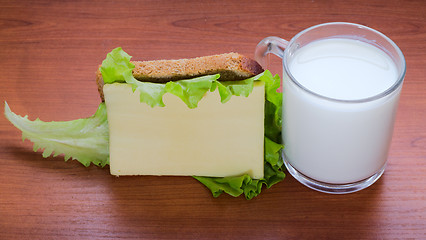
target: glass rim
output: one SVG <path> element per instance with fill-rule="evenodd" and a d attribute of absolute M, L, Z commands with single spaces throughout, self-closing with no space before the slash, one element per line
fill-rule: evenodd
<path fill-rule="evenodd" d="M 406 72 L 406 62 L 403 54 L 399 47 L 388 37 L 382 33 L 376 30 L 366 26 L 354 23 L 342 22 L 330 22 L 316 25 L 308 28 L 302 31 L 297 34 L 289 41 L 288 45 L 285 50 L 283 55 L 283 66 L 287 74 L 293 83 L 297 85 L 301 89 L 307 93 L 323 99 L 335 102 L 348 103 L 359 103 L 368 102 L 382 98 L 392 93 L 398 89 L 402 85 Z M 297 39 L 306 33 L 314 29 L 330 25 L 345 25 L 367 30 L 376 34 L 382 38 L 390 44 L 395 50 L 397 54 L 401 61 L 401 64 L 397 64 L 393 58 L 392 58 L 397 67 L 400 65 L 401 69 L 396 81 L 390 87 L 383 91 L 375 95 L 369 97 L 356 99 L 342 99 L 325 96 L 308 89 L 295 78 L 292 74 L 288 67 L 287 61 L 288 51 Z M 374 46 L 385 52 L 383 48 L 379 48 L 378 46 Z M 341 35 L 335 35 L 338 36 L 343 36 Z"/>

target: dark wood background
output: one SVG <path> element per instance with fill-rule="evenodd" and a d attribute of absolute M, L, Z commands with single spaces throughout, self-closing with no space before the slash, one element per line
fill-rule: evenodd
<path fill-rule="evenodd" d="M 307 27 L 324 22 L 341 21 L 360 23 L 381 31 L 397 43 L 405 55 L 407 63 L 407 73 L 400 102 L 387 170 L 378 182 L 366 190 L 349 195 L 331 195 L 315 192 L 301 185 L 288 175 L 284 181 L 249 201 L 224 195 L 215 199 L 207 189 L 191 177 L 112 177 L 108 168 L 85 167 L 74 161 L 64 162 L 62 157 L 43 159 L 40 154 L 32 152 L 32 146 L 28 141 L 22 142 L 20 134 L 4 117 L 0 117 L 0 239 L 294 239 L 390 239 L 401 238 L 426 239 L 426 2 L 422 0 L 354 1 L 300 0 L 286 1 L 105 1 L 0 1 L 0 93 L 2 104 L 6 101 L 16 113 L 48 121 L 68 120 L 90 116 L 94 113 L 100 101 L 94 80 L 96 69 L 109 51 L 119 45 L 137 60 L 180 58 L 235 51 L 252 56 L 256 45 L 262 38 L 273 35 L 288 39 Z"/>

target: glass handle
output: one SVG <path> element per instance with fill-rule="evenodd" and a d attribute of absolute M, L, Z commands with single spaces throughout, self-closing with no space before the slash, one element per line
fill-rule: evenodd
<path fill-rule="evenodd" d="M 255 60 L 265 69 L 267 69 L 269 65 L 269 59 L 266 59 L 266 57 L 270 53 L 274 54 L 282 59 L 284 55 L 284 51 L 288 44 L 288 41 L 285 40 L 281 38 L 273 36 L 269 36 L 271 37 L 267 37 L 260 41 L 255 50 Z"/>

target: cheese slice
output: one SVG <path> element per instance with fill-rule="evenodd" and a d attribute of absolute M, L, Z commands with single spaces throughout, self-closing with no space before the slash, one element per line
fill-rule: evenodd
<path fill-rule="evenodd" d="M 264 82 L 256 82 L 253 91 L 248 97 L 234 96 L 226 103 L 221 103 L 218 91 L 208 92 L 199 103 L 197 108 L 189 109 L 182 100 L 173 94 L 167 93 L 162 98 L 166 106 L 153 108 L 139 101 L 139 91 L 132 92 L 131 85 L 120 83 L 106 84 L 103 88 L 107 110 L 110 135 L 110 171 L 112 175 L 177 175 L 223 177 L 247 174 L 256 179 L 262 178 L 264 173 Z"/>

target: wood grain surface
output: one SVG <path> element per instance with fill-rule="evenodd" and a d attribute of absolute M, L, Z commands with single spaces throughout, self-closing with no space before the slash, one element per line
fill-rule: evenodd
<path fill-rule="evenodd" d="M 324 22 L 341 21 L 363 24 L 383 32 L 399 45 L 406 57 L 407 72 L 399 106 L 387 171 L 377 183 L 361 192 L 344 195 L 329 195 L 309 190 L 287 175 L 285 180 L 269 189 L 264 189 L 261 195 L 249 201 L 242 197 L 236 198 L 224 195 L 214 199 L 206 188 L 191 177 L 115 177 L 110 175 L 108 167 L 102 168 L 91 166 L 87 168 L 75 161 L 66 162 L 60 157 L 42 158 L 41 154 L 32 152 L 32 145 L 29 141 L 22 142 L 20 133 L 1 115 L 0 121 L 0 239 L 336 239 L 426 239 L 426 0 L 353 1 L 299 0 L 285 1 L 102 1 L 0 1 L 0 93 L 2 105 L 6 100 L 15 113 L 48 121 L 70 120 L 90 116 L 95 112 L 100 101 L 95 82 L 95 71 L 108 52 L 119 45 L 137 60 L 181 58 L 235 51 L 252 57 L 257 43 L 266 36 L 278 36 L 288 39 L 307 27 Z M 279 72 L 279 66 L 272 68 Z"/>

